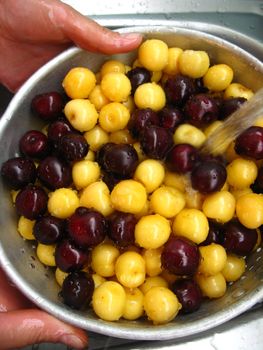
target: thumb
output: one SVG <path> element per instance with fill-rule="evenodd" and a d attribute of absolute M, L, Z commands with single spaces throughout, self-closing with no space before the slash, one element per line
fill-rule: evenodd
<path fill-rule="evenodd" d="M 12 349 L 45 342 L 56 343 L 62 343 L 70 347 L 77 349 L 81 349 L 87 346 L 87 336 L 85 332 L 72 326 L 66 324 L 56 319 L 43 311 L 36 309 L 27 309 L 24 310 L 5 312 L 0 313 L 0 339 L 1 337 L 0 349 Z"/>
<path fill-rule="evenodd" d="M 99 52 L 107 54 L 121 53 L 128 52 L 138 47 L 142 40 L 142 35 L 138 33 L 131 33 L 121 34 L 110 30 L 100 25 L 91 19 L 84 16 L 66 4 L 61 4 L 52 8 L 53 14 L 49 17 L 55 27 L 59 27 L 60 29 L 67 38 L 72 41 L 78 46 L 88 51 Z"/>

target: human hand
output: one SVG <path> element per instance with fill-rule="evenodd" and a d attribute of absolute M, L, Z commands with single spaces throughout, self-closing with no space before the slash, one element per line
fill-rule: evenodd
<path fill-rule="evenodd" d="M 142 39 L 141 35 L 137 34 L 128 34 L 122 35 L 111 31 L 82 15 L 69 6 L 58 0 L 0 0 L 0 82 L 13 92 L 17 90 L 20 86 L 32 73 L 49 60 L 68 47 L 74 44 L 88 51 L 99 52 L 110 54 L 123 52 L 127 52 L 139 46 Z"/>
<path fill-rule="evenodd" d="M 84 348 L 87 344 L 88 340 L 85 332 L 72 326 L 66 324 L 56 319 L 45 312 L 38 309 L 15 288 L 6 277 L 0 267 L 0 340 L 1 338 L 0 349 L 12 349 L 43 342 L 58 343 L 62 343 L 73 348 L 78 349 Z"/>

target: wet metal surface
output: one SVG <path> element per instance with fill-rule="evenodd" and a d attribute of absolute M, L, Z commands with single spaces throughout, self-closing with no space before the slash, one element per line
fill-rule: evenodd
<path fill-rule="evenodd" d="M 157 0 L 140 1 L 132 0 L 128 2 L 114 0 L 93 2 L 85 0 L 69 0 L 64 2 L 70 4 L 84 14 L 92 17 L 103 25 L 114 28 L 136 25 L 174 25 L 179 27 L 196 29 L 220 36 L 246 49 L 263 61 L 263 1 L 240 0 L 236 1 L 218 1 L 204 0 L 199 2 L 183 0 L 176 1 L 170 0 L 161 1 Z M 204 350 L 213 349 L 218 350 L 231 348 L 232 350 L 247 349 L 257 350 L 262 349 L 263 339 L 263 306 L 259 304 L 251 310 L 211 330 L 176 340 L 154 341 L 155 342 L 126 340 L 100 335 L 90 332 L 90 344 L 89 349 L 93 350 L 106 349 L 119 349 L 138 350 L 143 349 L 186 350 L 198 346 Z M 0 114 L 5 109 L 7 102 L 12 95 L 0 87 Z M 66 349 L 65 346 L 46 344 L 32 347 L 41 350 L 50 349 Z M 33 348 L 27 347 L 26 350 Z"/>

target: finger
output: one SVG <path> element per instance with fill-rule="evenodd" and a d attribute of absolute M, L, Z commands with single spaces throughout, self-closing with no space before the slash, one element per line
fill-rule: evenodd
<path fill-rule="evenodd" d="M 6 276 L 0 267 L 0 312 L 7 311 L 15 310 L 32 306 L 32 303 L 19 292 L 19 291 L 13 284 Z"/>
<path fill-rule="evenodd" d="M 0 64 L 0 77 L 1 83 L 11 91 L 14 92 L 23 84 L 25 80 L 29 78 L 36 70 L 58 54 L 63 51 L 68 47 L 68 44 L 56 45 L 44 45 L 40 46 L 29 43 L 25 43 L 18 45 L 14 42 L 6 40 L 7 41 L 0 41 L 0 52 L 5 52 L 5 56 L 8 61 L 8 65 L 9 69 L 6 69 L 6 65 Z M 26 65 L 22 62 L 29 62 Z"/>
<path fill-rule="evenodd" d="M 62 343 L 70 347 L 77 349 L 81 349 L 87 346 L 88 339 L 85 332 L 74 327 L 66 324 L 56 319 L 43 311 L 32 309 L 23 310 L 0 313 L 0 332 L 1 336 L 0 349 L 11 349 L 23 347 L 28 345 L 37 344 L 45 342 L 54 343 Z"/>
<path fill-rule="evenodd" d="M 100 52 L 108 54 L 127 52 L 132 50 L 138 47 L 142 40 L 142 35 L 138 33 L 129 33 L 121 35 L 106 28 L 101 26 L 94 21 L 82 15 L 69 6 L 61 3 L 61 6 L 57 6 L 53 7 L 53 11 L 50 17 L 54 26 L 59 27 L 64 34 L 79 47 L 89 51 Z"/>

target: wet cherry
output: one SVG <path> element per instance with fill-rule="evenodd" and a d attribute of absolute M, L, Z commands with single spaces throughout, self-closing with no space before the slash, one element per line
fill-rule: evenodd
<path fill-rule="evenodd" d="M 137 109 L 132 113 L 128 124 L 128 128 L 133 136 L 133 137 L 138 138 L 145 128 L 149 126 L 154 125 L 158 126 L 160 121 L 159 122 L 159 117 L 157 113 L 151 109 L 149 108 L 145 108 L 147 109 Z"/>
<path fill-rule="evenodd" d="M 46 121 L 50 121 L 56 119 L 62 112 L 64 104 L 63 98 L 61 94 L 55 91 L 51 91 L 53 92 L 48 92 L 41 94 L 36 95 L 32 100 L 31 105 L 32 110 L 35 114 L 41 118 Z"/>
<path fill-rule="evenodd" d="M 71 272 L 65 279 L 63 283 L 62 288 L 61 294 L 65 303 L 72 308 L 77 309 L 83 309 L 90 304 L 92 297 L 94 289 L 94 282 L 91 276 L 83 272 Z"/>
<path fill-rule="evenodd" d="M 48 155 L 50 151 L 50 147 L 47 136 L 43 133 L 41 131 L 35 130 L 30 130 L 25 133 L 20 139 L 19 144 L 20 151 L 23 155 L 28 157 L 33 158 L 41 159 Z"/>
<path fill-rule="evenodd" d="M 208 160 L 197 165 L 193 170 L 191 174 L 191 179 L 192 187 L 200 192 L 204 194 L 214 192 L 220 190 L 223 186 L 227 178 L 227 174 L 225 166 L 221 163 L 217 161 L 213 160 Z"/>
<path fill-rule="evenodd" d="M 116 184 L 122 180 L 123 179 L 115 174 L 109 173 L 104 171 L 102 175 L 102 179 L 104 183 L 105 182 L 108 187 L 110 191 L 112 191 Z"/>
<path fill-rule="evenodd" d="M 62 239 L 65 235 L 65 222 L 64 220 L 50 215 L 47 215 L 42 217 L 37 220 L 36 221 L 33 228 L 33 233 L 37 241 L 43 244 L 52 244 L 56 243 Z"/>
<path fill-rule="evenodd" d="M 178 299 L 182 306 L 181 312 L 186 313 L 191 313 L 198 310 L 200 308 L 202 301 L 202 293 L 199 287 L 195 281 L 191 279 L 182 279 L 174 282 L 171 287 L 171 290 L 177 295 Z"/>
<path fill-rule="evenodd" d="M 108 236 L 119 246 L 123 247 L 128 246 L 134 244 L 135 240 L 134 235 L 135 226 L 137 222 L 137 221 L 136 217 L 132 214 L 115 211 L 108 219 L 109 225 Z"/>
<path fill-rule="evenodd" d="M 241 134 L 237 137 L 235 144 L 235 149 L 236 153 L 242 156 L 250 157 L 259 160 L 259 159 L 263 159 L 263 127 L 252 126 L 246 130 Z"/>
<path fill-rule="evenodd" d="M 147 83 L 151 81 L 151 73 L 146 69 L 142 67 L 137 67 L 128 71 L 127 76 L 129 79 L 131 83 L 132 88 L 131 92 L 133 96 L 134 93 L 138 86 L 144 83 Z"/>
<path fill-rule="evenodd" d="M 78 270 L 82 269 L 85 264 L 88 260 L 88 252 L 76 246 L 76 244 L 71 241 L 67 239 L 60 242 L 56 245 L 55 256 L 56 266 L 60 269 L 65 272 L 69 272 Z"/>
<path fill-rule="evenodd" d="M 253 192 L 258 193 L 263 193 L 263 166 L 261 166 L 258 170 L 257 179 L 256 177 L 255 183 L 251 186 L 253 190 Z"/>
<path fill-rule="evenodd" d="M 256 229 L 250 229 L 244 226 L 239 222 L 234 220 L 225 224 L 223 228 L 223 245 L 226 249 L 228 251 L 235 254 L 242 255 L 247 255 L 252 252 L 252 251 L 255 246 L 258 237 Z"/>
<path fill-rule="evenodd" d="M 46 212 L 47 206 L 48 196 L 42 187 L 38 186 L 34 186 L 29 184 L 18 193 L 16 197 L 15 204 L 16 209 L 18 214 L 23 216 L 31 220 L 35 220 Z"/>
<path fill-rule="evenodd" d="M 185 116 L 191 124 L 196 125 L 194 126 L 200 127 L 207 124 L 212 122 L 218 119 L 219 110 L 218 106 L 216 102 L 212 97 L 207 94 L 198 94 L 190 97 L 186 103 L 184 107 Z"/>
<path fill-rule="evenodd" d="M 34 163 L 31 159 L 27 159 L 22 157 L 16 157 L 9 159 L 3 163 L 1 169 L 1 173 L 2 177 L 7 185 L 11 188 L 15 190 L 21 189 L 25 186 L 30 183 L 34 183 L 36 179 L 37 174 L 36 167 Z"/>
<path fill-rule="evenodd" d="M 196 93 L 196 88 L 194 80 L 191 78 L 179 74 L 174 77 L 172 77 L 168 78 L 164 84 L 164 89 L 166 97 L 168 103 L 179 107 L 184 105 L 188 98 L 192 95 Z"/>
<path fill-rule="evenodd" d="M 132 177 L 138 163 L 138 155 L 135 149 L 132 145 L 126 144 L 112 144 L 108 147 L 105 146 L 102 152 L 99 157 L 99 163 L 104 171 L 108 172 L 107 173 L 115 175 L 120 178 L 128 178 Z"/>
<path fill-rule="evenodd" d="M 72 216 L 68 219 L 67 226 L 67 230 L 69 235 L 76 244 L 81 247 L 86 247 L 84 248 L 95 246 L 102 242 L 106 236 L 107 230 L 107 222 L 104 216 L 99 212 L 95 210 L 90 209 L 83 207 L 79 207 Z"/>
<path fill-rule="evenodd" d="M 200 258 L 200 254 L 198 248 L 194 243 L 187 239 L 183 237 L 175 236 L 172 235 L 169 239 L 165 244 L 161 256 L 162 267 L 173 273 L 179 275 L 193 275 L 197 270 L 199 264 Z"/>
<path fill-rule="evenodd" d="M 243 105 L 243 103 L 247 101 L 246 99 L 241 97 L 236 97 L 238 98 L 233 98 L 227 99 L 222 101 L 220 108 L 219 117 L 220 120 L 222 120 L 226 118 L 231 114 L 233 113 Z"/>
<path fill-rule="evenodd" d="M 160 127 L 156 126 L 152 126 L 144 129 L 140 139 L 141 143 L 141 147 L 144 153 L 150 158 L 162 160 L 166 157 L 168 152 L 169 152 L 173 145 L 173 135 L 171 131 L 165 128 Z"/>
<path fill-rule="evenodd" d="M 58 149 L 59 155 L 69 162 L 79 160 L 86 156 L 88 152 L 89 148 L 89 146 L 86 140 L 83 135 L 76 133 L 70 132 L 72 133 L 67 133 L 60 138 L 58 145 Z"/>
<path fill-rule="evenodd" d="M 53 147 L 57 148 L 60 138 L 64 135 L 69 133 L 73 131 L 73 129 L 71 125 L 69 124 L 67 120 L 63 119 L 60 119 L 53 122 L 48 125 L 47 134 L 48 138 L 53 146 Z"/>
<path fill-rule="evenodd" d="M 165 161 L 168 168 L 172 171 L 174 171 L 180 173 L 184 173 L 188 172 L 192 170 L 196 164 L 198 160 L 198 153 L 197 149 L 193 146 L 189 144 L 180 144 L 173 146 L 173 148 L 168 153 Z"/>
<path fill-rule="evenodd" d="M 64 187 L 69 187 L 72 182 L 72 170 L 70 166 L 66 163 L 54 156 L 49 156 L 42 160 L 39 165 L 37 169 L 38 177 L 42 184 L 48 188 L 48 189 L 53 190 Z"/>
<path fill-rule="evenodd" d="M 183 114 L 182 111 L 175 107 L 169 106 L 167 106 L 158 112 L 160 113 L 158 113 L 160 121 L 159 125 L 162 127 L 166 128 L 174 132 L 176 128 L 179 124 L 183 123 L 184 119 L 185 119 Z"/>
<path fill-rule="evenodd" d="M 223 236 L 223 225 L 220 224 L 214 221 L 209 221 L 209 231 L 206 240 L 201 243 L 202 246 L 208 245 L 212 243 L 222 244 Z"/>

